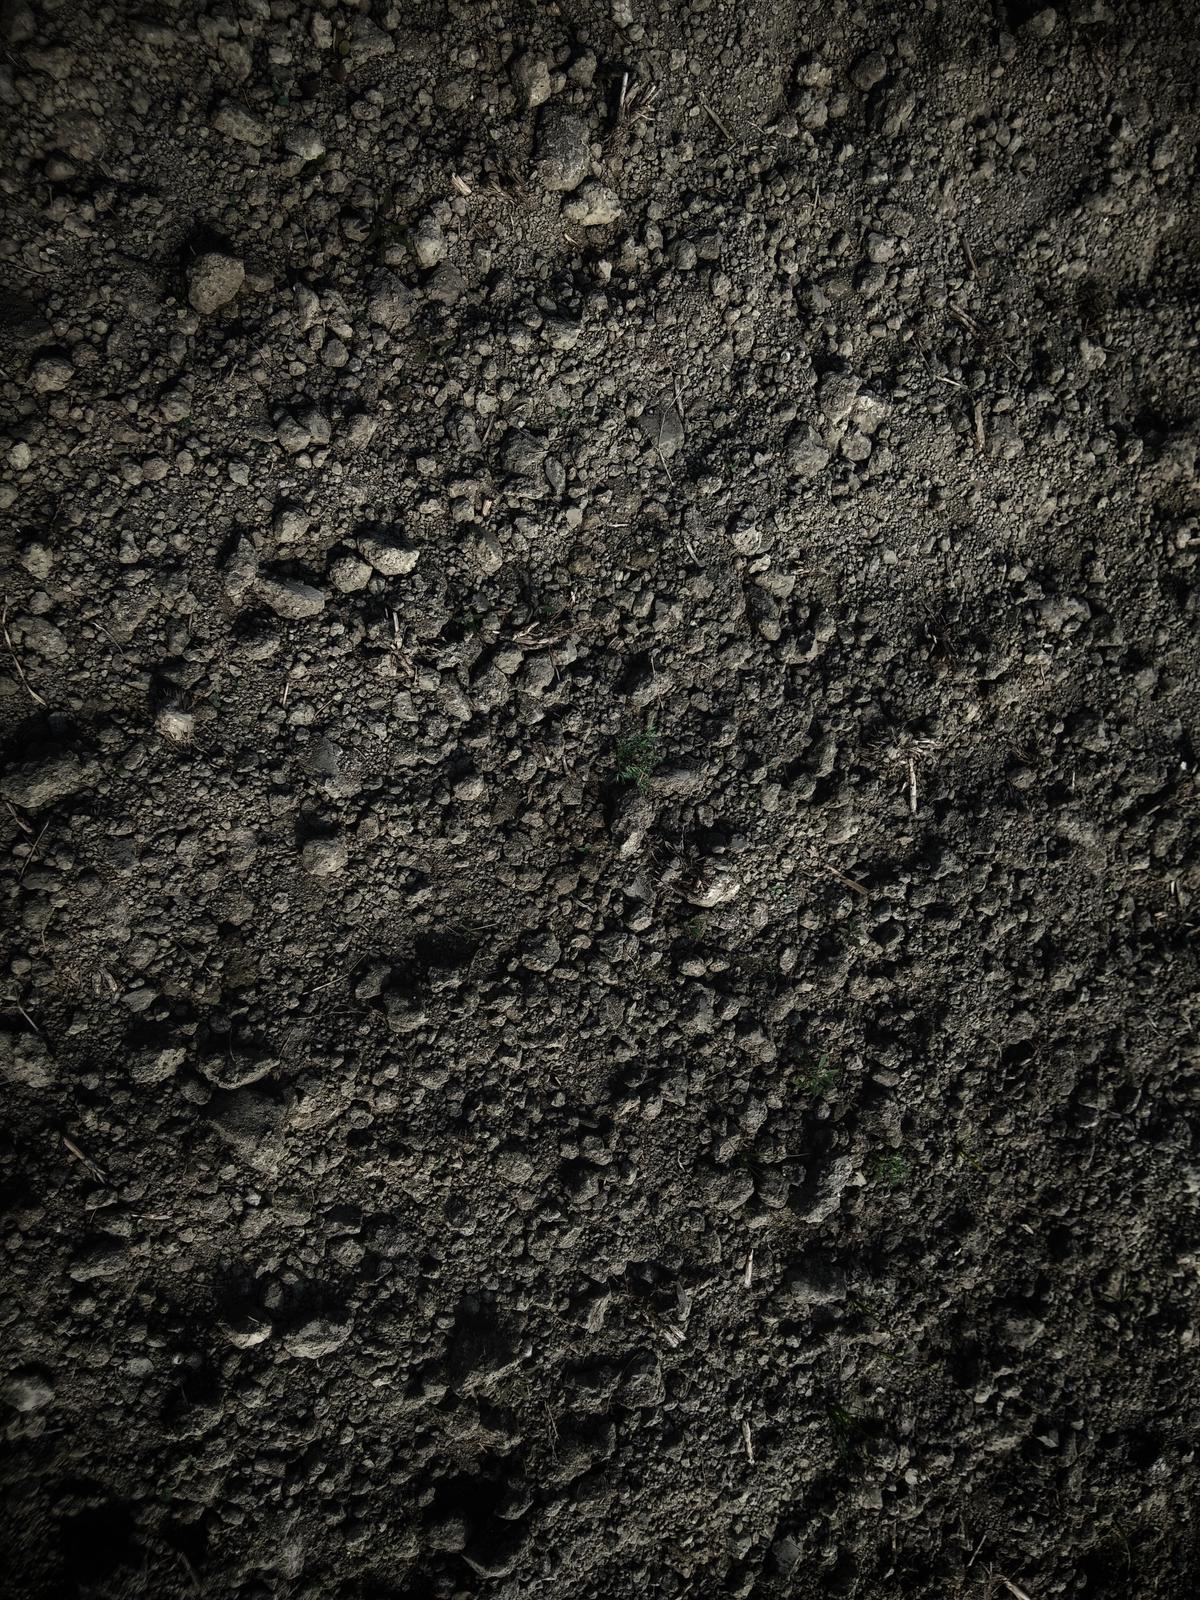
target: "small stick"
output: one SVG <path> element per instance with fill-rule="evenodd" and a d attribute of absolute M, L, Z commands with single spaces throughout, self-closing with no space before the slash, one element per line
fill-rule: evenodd
<path fill-rule="evenodd" d="M 845 886 L 863 897 L 869 897 L 871 892 L 865 885 L 844 874 L 827 862 L 823 862 L 826 871 Z"/>
<path fill-rule="evenodd" d="M 40 1036 L 42 1031 L 24 1007 L 19 1001 L 13 1001 L 12 1004 L 33 1030 L 36 1033 Z"/>
<path fill-rule="evenodd" d="M 753 1275 L 755 1249 L 753 1246 L 749 1253 L 744 1270 L 743 1285 L 747 1290 L 751 1287 Z"/>
<path fill-rule="evenodd" d="M 19 814 L 10 802 L 6 800 L 5 805 L 12 815 L 14 821 L 21 830 L 31 837 L 33 833 L 32 829 Z"/>
<path fill-rule="evenodd" d="M 44 708 L 47 706 L 47 701 L 34 690 L 29 681 L 17 655 L 7 623 L 8 598 L 6 594 L 0 617 L 0 625 L 2 629 L 6 645 L 11 655 L 18 674 L 23 685 L 34 702 Z"/>
<path fill-rule="evenodd" d="M 104 1182 L 104 1175 L 102 1171 L 80 1148 L 69 1136 L 62 1134 L 62 1141 L 69 1153 L 83 1164 L 86 1168 L 97 1181 Z"/>
<path fill-rule="evenodd" d="M 752 1466 L 755 1461 L 752 1437 L 750 1426 L 748 1422 L 743 1421 L 741 1425 L 744 1446 L 748 1461 Z M 1028 1600 L 1027 1596 L 1024 1600 Z"/>
<path fill-rule="evenodd" d="M 985 448 L 985 437 L 982 410 L 980 402 L 975 402 L 973 406 L 973 415 L 976 440 L 978 449 L 982 453 Z"/>
<path fill-rule="evenodd" d="M 172 1547 L 174 1553 L 182 1565 L 194 1590 L 198 1594 L 203 1594 L 203 1589 L 196 1570 L 193 1564 L 184 1552 L 176 1547 Z"/>
<path fill-rule="evenodd" d="M 915 326 L 908 322 L 908 327 L 914 344 L 917 349 L 923 363 L 932 376 L 932 369 L 922 340 Z"/>
<path fill-rule="evenodd" d="M 700 105 L 724 136 L 728 144 L 732 145 L 735 141 L 727 126 L 703 97 L 700 98 Z"/>
<path fill-rule="evenodd" d="M 21 871 L 18 877 L 18 887 L 22 882 L 26 872 L 36 857 L 37 851 L 49 825 L 48 819 L 43 825 L 23 864 Z"/>
<path fill-rule="evenodd" d="M 909 808 L 912 815 L 916 817 L 918 809 L 918 801 L 916 767 L 914 759 L 910 756 L 908 760 L 909 790 Z"/>
<path fill-rule="evenodd" d="M 972 276 L 978 281 L 979 275 L 975 259 L 972 252 L 969 240 L 965 234 L 961 234 L 961 238 L 966 256 Z"/>

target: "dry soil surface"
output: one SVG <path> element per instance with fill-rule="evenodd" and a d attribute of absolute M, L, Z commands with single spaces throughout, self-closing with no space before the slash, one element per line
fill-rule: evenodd
<path fill-rule="evenodd" d="M 1193 3 L 785 0 L 206 0 L 3 0 L 0 495 L 6 529 L 2 658 L 4 889 L 10 916 L 0 1003 L 4 1595 L 23 1600 L 653 1600 L 657 1597 L 1191 1600 L 1198 1578 L 1197 703 L 1200 23 Z"/>

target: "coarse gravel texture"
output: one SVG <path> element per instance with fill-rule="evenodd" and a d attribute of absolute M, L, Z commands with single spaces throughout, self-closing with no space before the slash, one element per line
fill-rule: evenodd
<path fill-rule="evenodd" d="M 1191 0 L 766 4 L 729 0 L 316 0 L 3 0 L 0 351 L 6 952 L 0 1036 L 0 1424 L 5 1434 L 0 1591 L 20 1599 L 450 1600 L 1190 1597 L 1200 1582 L 1197 709 L 1200 21 Z"/>

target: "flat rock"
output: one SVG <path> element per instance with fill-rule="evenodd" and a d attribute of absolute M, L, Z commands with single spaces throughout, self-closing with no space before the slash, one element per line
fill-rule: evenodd
<path fill-rule="evenodd" d="M 256 587 L 259 598 L 279 616 L 288 620 L 304 620 L 320 614 L 326 604 L 326 596 L 321 590 L 292 578 L 269 574 L 259 574 Z"/>
<path fill-rule="evenodd" d="M 251 1349 L 263 1344 L 270 1336 L 273 1331 L 271 1321 L 262 1313 L 254 1315 L 244 1314 L 223 1319 L 220 1324 L 220 1331 L 229 1343 L 238 1349 Z"/>
<path fill-rule="evenodd" d="M 290 1329 L 283 1337 L 283 1345 L 288 1354 L 301 1359 L 318 1359 L 337 1351 L 346 1341 L 350 1332 L 350 1324 L 335 1321 L 327 1317 L 315 1317 Z"/>
<path fill-rule="evenodd" d="M 0 1031 L 0 1074 L 8 1083 L 32 1089 L 49 1088 L 56 1078 L 55 1064 L 45 1040 L 37 1033 Z"/>
<path fill-rule="evenodd" d="M 207 1107 L 208 1119 L 218 1135 L 252 1165 L 268 1170 L 276 1165 L 282 1147 L 282 1136 L 287 1122 L 287 1108 L 283 1100 L 263 1089 L 256 1086 L 216 1092 Z"/>
<path fill-rule="evenodd" d="M 385 32 L 367 17 L 359 15 L 354 17 L 349 26 L 346 42 L 345 60 L 351 68 L 394 54 L 397 46 L 390 34 Z"/>
<path fill-rule="evenodd" d="M 412 318 L 414 297 L 412 290 L 407 286 L 391 271 L 380 269 L 372 277 L 368 288 L 367 313 L 369 320 L 389 332 L 393 332 L 407 325 Z"/>
<path fill-rule="evenodd" d="M 703 1184 L 704 1199 L 715 1210 L 731 1213 L 741 1209 L 753 1195 L 755 1186 L 753 1174 L 747 1168 L 731 1168 L 724 1170 L 714 1170 L 704 1175 Z"/>
<path fill-rule="evenodd" d="M 585 226 L 602 226 L 616 222 L 624 212 L 617 194 L 605 185 L 593 180 L 583 184 L 576 195 L 563 205 L 563 216 L 569 222 Z"/>
<path fill-rule="evenodd" d="M 301 862 L 304 870 L 312 876 L 325 878 L 337 875 L 344 871 L 347 864 L 347 851 L 345 843 L 339 838 L 322 838 L 307 839 L 301 850 Z"/>
<path fill-rule="evenodd" d="M 549 66 L 545 59 L 527 52 L 516 59 L 510 70 L 515 87 L 526 109 L 537 109 L 551 97 L 552 87 Z"/>
<path fill-rule="evenodd" d="M 0 795 L 15 806 L 28 810 L 39 810 L 88 786 L 89 781 L 78 757 L 70 752 L 61 752 L 45 758 L 16 765 L 0 778 Z"/>
<path fill-rule="evenodd" d="M 34 1368 L 19 1368 L 8 1376 L 3 1385 L 3 1397 L 7 1404 L 19 1413 L 27 1415 L 43 1409 L 54 1401 L 55 1391 L 53 1385 L 43 1373 Z"/>
<path fill-rule="evenodd" d="M 262 147 L 271 141 L 271 130 L 243 106 L 230 102 L 224 102 L 214 112 L 211 120 L 214 128 L 225 135 L 255 147 Z"/>
<path fill-rule="evenodd" d="M 30 383 L 35 392 L 43 394 L 58 393 L 66 389 L 73 379 L 75 370 L 72 361 L 62 352 L 49 352 L 36 359 L 30 368 Z"/>
<path fill-rule="evenodd" d="M 377 573 L 390 577 L 407 575 L 415 569 L 420 559 L 420 550 L 400 537 L 385 535 L 360 535 L 357 541 L 360 554 Z"/>

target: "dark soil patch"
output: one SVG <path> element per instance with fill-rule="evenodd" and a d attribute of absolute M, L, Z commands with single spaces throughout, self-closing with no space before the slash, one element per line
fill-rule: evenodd
<path fill-rule="evenodd" d="M 1195 1595 L 1197 1574 L 1197 605 L 1197 24 L 1193 5 L 1102 0 L 801 6 L 685 1 L 68 4 L 15 0 L 0 9 L 7 221 L 0 253 L 0 499 L 6 543 L 1 736 L 7 942 L 0 1018 L 4 1594 L 40 1600 L 216 1595 L 252 1600 L 774 1596 L 986 1600 Z"/>

